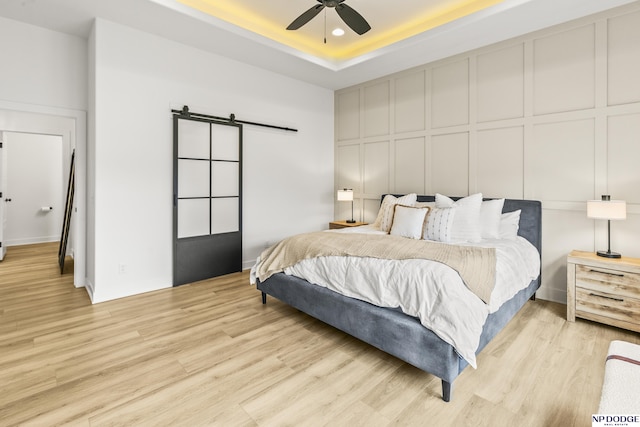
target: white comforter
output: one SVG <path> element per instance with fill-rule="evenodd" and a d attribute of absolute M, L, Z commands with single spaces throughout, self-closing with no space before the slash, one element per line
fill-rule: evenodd
<path fill-rule="evenodd" d="M 471 245 L 496 248 L 497 261 L 496 272 L 496 284 L 492 294 L 490 304 L 486 304 L 466 287 L 458 273 L 446 265 L 433 261 L 413 259 L 409 260 L 388 260 L 352 257 L 322 257 L 304 260 L 286 269 L 284 273 L 296 276 L 344 295 L 355 298 L 383 307 L 399 307 L 404 313 L 419 318 L 422 324 L 452 346 L 471 366 L 476 367 L 475 356 L 483 326 L 489 313 L 497 311 L 503 303 L 529 284 L 539 274 L 540 264 L 538 251 L 525 239 L 518 236 L 518 240 L 487 240 Z M 328 231 L 348 233 L 384 233 L 370 226 Z"/>

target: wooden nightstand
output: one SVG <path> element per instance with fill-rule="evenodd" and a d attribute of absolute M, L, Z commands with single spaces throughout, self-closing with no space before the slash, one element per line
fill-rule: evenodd
<path fill-rule="evenodd" d="M 329 228 L 332 229 L 338 229 L 350 227 L 354 227 L 359 226 L 366 225 L 369 223 L 363 222 L 347 223 L 346 220 L 342 220 L 338 221 L 334 221 L 329 223 Z"/>
<path fill-rule="evenodd" d="M 592 252 L 572 251 L 567 258 L 567 321 L 574 321 L 578 317 L 622 328 L 640 332 L 640 259 L 625 257 L 614 259 L 601 257 Z"/>

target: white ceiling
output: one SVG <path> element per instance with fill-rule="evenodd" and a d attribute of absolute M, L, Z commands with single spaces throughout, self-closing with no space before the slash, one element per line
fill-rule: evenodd
<path fill-rule="evenodd" d="M 89 34 L 93 19 L 97 17 L 119 23 L 307 82 L 331 89 L 339 89 L 486 45 L 629 3 L 638 0 L 506 0 L 475 13 L 353 58 L 337 60 L 307 53 L 223 20 L 188 7 L 174 0 L 0 0 L 0 16 L 83 37 Z M 374 28 L 375 23 L 385 22 L 385 7 L 417 7 L 422 2 L 395 0 L 346 0 L 348 4 L 361 13 Z M 295 10 L 289 1 L 244 0 L 246 4 L 267 4 L 281 10 L 272 16 L 281 16 L 285 26 L 301 13 L 313 5 L 316 0 L 296 0 Z M 322 44 L 322 33 L 317 41 Z M 366 7 L 371 3 L 378 7 Z M 320 16 L 313 19 L 324 19 Z"/>

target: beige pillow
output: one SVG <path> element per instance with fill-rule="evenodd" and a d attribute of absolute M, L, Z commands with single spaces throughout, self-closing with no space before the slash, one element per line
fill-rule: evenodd
<path fill-rule="evenodd" d="M 423 208 L 423 207 L 434 208 L 436 205 L 435 201 L 431 202 L 417 202 L 412 206 Z"/>
<path fill-rule="evenodd" d="M 386 195 L 382 202 L 376 219 L 373 225 L 388 233 L 389 233 L 392 224 L 395 205 L 400 204 L 407 206 L 413 206 L 417 199 L 417 193 L 412 193 L 401 197 L 396 197 L 392 195 Z"/>

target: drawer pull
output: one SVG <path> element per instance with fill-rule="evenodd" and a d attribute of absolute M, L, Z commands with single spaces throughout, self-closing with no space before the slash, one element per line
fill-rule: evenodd
<path fill-rule="evenodd" d="M 624 302 L 624 299 L 617 298 L 613 297 L 605 296 L 593 293 L 588 294 L 591 296 L 603 298 L 616 301 L 619 302 Z"/>
<path fill-rule="evenodd" d="M 590 272 L 593 272 L 603 274 L 612 275 L 610 276 L 624 277 L 624 274 L 616 273 L 607 272 L 591 269 Z"/>

